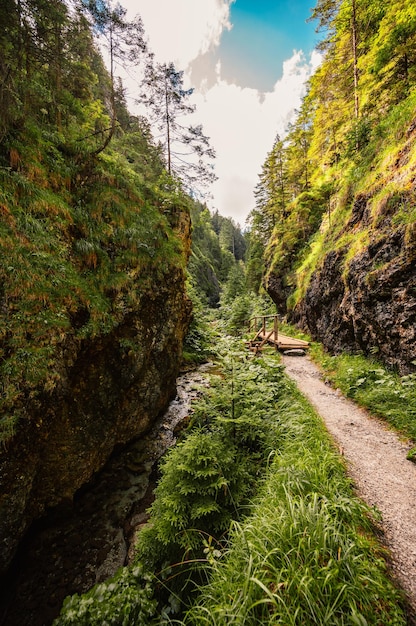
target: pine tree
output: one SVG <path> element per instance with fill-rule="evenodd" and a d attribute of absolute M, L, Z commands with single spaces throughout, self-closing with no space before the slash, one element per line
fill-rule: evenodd
<path fill-rule="evenodd" d="M 194 193 L 202 190 L 202 188 L 216 179 L 211 161 L 215 158 L 215 152 L 210 146 L 208 137 L 204 135 L 201 125 L 194 126 L 186 124 L 182 120 L 195 112 L 195 106 L 188 104 L 189 97 L 193 94 L 193 89 L 185 89 L 183 83 L 183 71 L 177 71 L 173 64 L 156 64 L 151 57 L 146 68 L 143 84 L 143 90 L 139 101 L 149 109 L 151 121 L 161 134 L 159 138 L 164 148 L 168 173 L 180 179 L 188 192 Z"/>
<path fill-rule="evenodd" d="M 110 65 L 109 72 L 110 76 L 109 91 L 106 104 L 110 115 L 110 125 L 101 145 L 95 149 L 94 154 L 96 155 L 103 151 L 109 144 L 113 137 L 117 126 L 117 99 L 122 91 L 121 80 L 116 78 L 115 72 L 116 64 L 120 64 L 124 67 L 129 62 L 137 62 L 141 55 L 146 52 L 146 44 L 144 40 L 144 30 L 140 17 L 131 23 L 126 20 L 126 10 L 118 2 L 114 7 L 111 0 L 81 0 L 82 5 L 89 15 L 96 33 L 106 42 Z"/>

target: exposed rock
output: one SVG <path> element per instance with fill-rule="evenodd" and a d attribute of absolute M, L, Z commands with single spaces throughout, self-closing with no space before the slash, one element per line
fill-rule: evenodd
<path fill-rule="evenodd" d="M 136 537 L 149 518 L 148 510 L 153 501 L 153 493 L 158 474 L 158 462 L 169 447 L 175 445 L 177 428 L 189 415 L 192 402 L 202 393 L 200 389 L 209 385 L 205 366 L 200 366 L 198 370 L 180 374 L 177 380 L 177 396 L 170 403 L 167 410 L 160 415 L 147 433 L 114 453 L 102 469 L 76 493 L 72 503 L 66 502 L 50 510 L 32 526 L 21 545 L 0 591 L 0 623 L 10 626 L 45 626 L 52 623 L 59 613 L 65 596 L 87 592 L 94 585 L 105 580 L 133 558 Z"/>
<path fill-rule="evenodd" d="M 398 369 L 402 374 L 415 371 L 416 349 L 416 249 L 412 227 L 399 226 L 394 229 L 390 227 L 391 212 L 387 206 L 382 220 L 379 224 L 379 230 L 373 229 L 369 244 L 346 264 L 345 259 L 348 250 L 344 249 L 329 252 L 325 257 L 321 266 L 313 275 L 304 297 L 291 314 L 291 320 L 310 332 L 313 338 L 322 342 L 329 351 L 336 354 L 345 351 L 361 351 L 366 354 L 373 354 L 389 366 Z M 361 196 L 347 228 L 353 227 L 361 220 L 368 222 L 368 211 Z"/>
<path fill-rule="evenodd" d="M 306 351 L 302 349 L 292 349 L 288 350 L 285 350 L 283 353 L 284 355 L 294 357 L 306 356 Z"/>
<path fill-rule="evenodd" d="M 416 371 L 416 223 L 412 220 L 416 199 L 416 181 L 413 167 L 408 163 L 415 143 L 415 122 L 408 129 L 406 141 L 386 171 L 377 175 L 371 189 L 336 199 L 344 209 L 351 207 L 345 223 L 335 220 L 333 229 L 328 221 L 319 237 L 323 252 L 312 261 L 316 264 L 311 276 L 299 278 L 309 283 L 297 285 L 295 267 L 301 267 L 304 256 L 309 254 L 308 245 L 298 253 L 295 243 L 288 235 L 292 247 L 289 257 L 289 265 L 282 245 L 280 257 L 272 247 L 269 253 L 270 264 L 266 277 L 266 287 L 279 312 L 311 334 L 314 339 L 322 342 L 329 353 L 360 352 L 375 357 L 403 374 Z M 298 286 L 304 295 L 291 310 L 290 297 Z M 357 250 L 352 255 L 351 244 Z"/>
<path fill-rule="evenodd" d="M 13 556 L 20 540 L 32 521 L 40 517 L 46 509 L 67 500 L 103 466 L 116 446 L 123 444 L 147 431 L 175 393 L 175 384 L 182 353 L 182 342 L 190 319 L 190 303 L 185 295 L 183 270 L 175 268 L 165 275 L 165 282 L 154 283 L 154 291 L 143 295 L 140 305 L 135 312 L 130 312 L 111 334 L 90 340 L 77 340 L 72 336 L 68 338 L 62 358 L 61 385 L 52 394 L 38 397 L 35 404 L 28 398 L 28 411 L 32 419 L 27 422 L 22 421 L 16 434 L 0 453 L 0 535 L 2 539 L 0 554 L 0 573 L 5 571 Z M 179 225 L 185 237 L 189 230 L 189 221 Z"/>
<path fill-rule="evenodd" d="M 278 311 L 284 314 L 287 312 L 287 299 L 290 294 L 290 289 L 285 283 L 284 277 L 275 273 L 271 273 L 268 277 L 267 282 L 267 290 L 271 297 L 275 303 Z"/>

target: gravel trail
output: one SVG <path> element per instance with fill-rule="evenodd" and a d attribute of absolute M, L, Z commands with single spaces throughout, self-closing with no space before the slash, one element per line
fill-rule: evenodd
<path fill-rule="evenodd" d="M 411 624 L 416 624 L 416 464 L 406 459 L 407 452 L 412 447 L 411 443 L 402 440 L 382 421 L 374 417 L 325 383 L 317 366 L 307 357 L 282 356 L 282 360 L 287 372 L 324 420 L 327 428 L 346 460 L 349 473 L 353 480 L 358 495 L 371 506 L 376 507 L 381 513 L 384 542 L 391 555 L 391 564 L 393 575 L 406 593 L 413 615 L 409 618 Z"/>

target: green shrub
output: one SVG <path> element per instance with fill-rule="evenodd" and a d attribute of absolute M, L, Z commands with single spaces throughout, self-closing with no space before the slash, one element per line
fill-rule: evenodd
<path fill-rule="evenodd" d="M 152 575 L 145 572 L 142 565 L 138 564 L 133 567 L 120 569 L 114 577 L 103 583 L 97 585 L 88 592 L 82 596 L 76 595 L 67 598 L 65 602 L 60 616 L 53 622 L 54 626 L 132 626 L 149 626 L 151 618 L 155 617 L 157 604 L 153 597 Z"/>
<path fill-rule="evenodd" d="M 240 503 L 246 498 L 250 485 L 249 474 L 236 445 L 231 441 L 225 440 L 220 434 L 198 429 L 168 453 L 161 467 L 162 477 L 155 491 L 156 498 L 151 510 L 151 523 L 141 534 L 138 546 L 139 557 L 152 565 L 160 565 L 162 561 L 194 558 L 198 558 L 202 555 L 203 541 L 206 533 L 218 536 L 227 531 L 236 513 L 236 503 Z"/>

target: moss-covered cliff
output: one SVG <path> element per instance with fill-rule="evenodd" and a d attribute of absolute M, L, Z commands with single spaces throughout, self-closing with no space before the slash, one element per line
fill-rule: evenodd
<path fill-rule="evenodd" d="M 128 113 L 122 83 L 114 76 L 115 59 L 128 58 L 137 63 L 147 52 L 140 20 L 126 22 L 124 10 L 102 3 L 41 2 L 8 0 L 1 4 L 0 63 L 0 456 L 0 572 L 4 572 L 28 526 L 48 508 L 70 498 L 105 463 L 114 448 L 142 434 L 166 406 L 173 393 L 192 307 L 185 291 L 185 270 L 190 248 L 190 198 L 183 193 L 179 182 L 167 175 L 160 147 L 153 142 L 147 121 Z M 94 39 L 95 34 L 111 34 L 111 73 L 107 72 Z"/>
<path fill-rule="evenodd" d="M 263 234 L 268 227 L 268 244 L 265 250 L 265 284 L 279 311 L 308 331 L 331 352 L 349 351 L 370 354 L 403 373 L 416 370 L 415 336 L 416 332 L 416 118 L 416 59 L 414 54 L 416 37 L 416 9 L 412 2 L 394 3 L 382 7 L 376 2 L 346 2 L 331 7 L 318 2 L 315 15 L 326 28 L 327 39 L 322 46 L 325 52 L 322 64 L 311 80 L 297 120 L 284 142 L 277 140 L 263 167 L 259 205 L 253 216 L 254 236 Z"/>
<path fill-rule="evenodd" d="M 403 131 L 402 141 L 381 158 L 378 167 L 362 173 L 362 177 L 352 193 L 348 177 L 338 193 L 332 196 L 331 209 L 325 211 L 319 230 L 311 238 L 300 254 L 292 256 L 293 265 L 282 272 L 278 270 L 280 255 L 276 248 L 281 249 L 278 240 L 272 240 L 269 246 L 269 255 L 276 255 L 276 265 L 270 264 L 267 286 L 270 294 L 276 302 L 282 304 L 283 283 L 290 283 L 286 293 L 290 298 L 279 308 L 288 314 L 289 319 L 311 333 L 312 337 L 322 342 L 329 351 L 335 353 L 344 351 L 369 353 L 403 373 L 414 371 L 416 356 L 416 227 L 415 147 L 416 143 L 415 123 L 411 122 Z"/>
<path fill-rule="evenodd" d="M 343 351 L 370 353 L 404 374 L 416 369 L 416 231 L 414 218 L 408 221 L 416 206 L 414 181 L 403 187 L 400 179 L 400 188 L 395 191 L 377 193 L 377 189 L 371 189 L 365 194 L 357 194 L 352 202 L 349 218 L 342 233 L 332 236 L 332 249 L 325 252 L 314 269 L 301 297 L 290 312 L 290 318 L 311 332 L 312 336 L 320 340 L 330 352 L 339 353 Z"/>
<path fill-rule="evenodd" d="M 173 394 L 182 352 L 182 342 L 190 319 L 190 304 L 185 293 L 184 271 L 190 243 L 190 221 L 185 198 L 165 191 L 152 192 L 130 171 L 133 182 L 125 183 L 129 170 L 114 172 L 114 163 L 95 163 L 83 183 L 82 201 L 77 187 L 63 194 L 61 189 L 51 190 L 46 179 L 40 176 L 33 180 L 31 165 L 3 176 L 4 187 L 3 218 L 1 229 L 1 352 L 2 392 L 1 419 L 3 444 L 0 453 L 0 531 L 2 542 L 0 570 L 5 570 L 26 528 L 46 509 L 68 498 L 104 464 L 114 448 L 142 434 L 166 406 Z M 26 188 L 19 194 L 24 181 Z"/>

